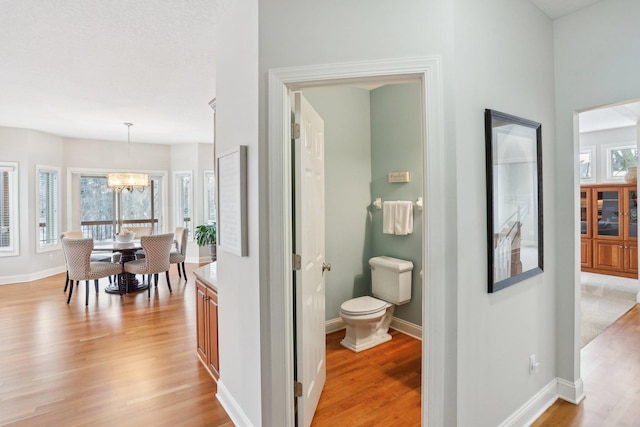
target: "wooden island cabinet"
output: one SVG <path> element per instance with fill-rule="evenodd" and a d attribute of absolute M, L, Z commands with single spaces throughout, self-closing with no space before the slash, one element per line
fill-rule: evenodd
<path fill-rule="evenodd" d="M 580 193 L 581 268 L 584 271 L 633 278 L 638 278 L 637 221 L 637 184 L 617 184 L 587 185 L 581 186 Z"/>
<path fill-rule="evenodd" d="M 218 334 L 218 301 L 216 281 L 216 262 L 202 267 L 195 270 L 196 282 L 197 354 L 200 360 L 213 378 L 217 381 L 219 377 Z"/>

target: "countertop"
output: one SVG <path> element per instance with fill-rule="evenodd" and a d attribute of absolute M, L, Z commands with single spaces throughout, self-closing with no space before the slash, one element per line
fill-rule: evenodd
<path fill-rule="evenodd" d="M 205 285 L 217 292 L 217 262 L 212 262 L 212 263 L 205 265 L 193 270 L 193 272 L 200 281 Z"/>

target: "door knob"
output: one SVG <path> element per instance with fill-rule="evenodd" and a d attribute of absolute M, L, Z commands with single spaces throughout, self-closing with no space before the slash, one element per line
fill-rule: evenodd
<path fill-rule="evenodd" d="M 322 268 L 322 272 L 326 271 L 324 270 L 331 271 L 331 264 L 329 263 L 330 264 L 323 263 Z"/>

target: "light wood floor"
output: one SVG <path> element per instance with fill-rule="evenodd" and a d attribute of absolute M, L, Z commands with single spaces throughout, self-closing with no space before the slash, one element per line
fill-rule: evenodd
<path fill-rule="evenodd" d="M 104 293 L 101 288 L 108 282 L 103 279 L 98 297 L 90 286 L 89 306 L 85 308 L 85 285 L 74 290 L 71 303 L 67 306 L 63 274 L 32 282 L 0 286 L 0 425 L 29 426 L 234 426 L 215 397 L 216 385 L 196 358 L 194 277 L 191 271 L 195 265 L 187 266 L 188 283 L 179 280 L 175 265 L 171 270 L 173 294 L 169 293 L 162 274 L 157 293 L 152 290 L 150 301 L 146 291 L 122 297 Z"/>
<path fill-rule="evenodd" d="M 327 335 L 327 380 L 311 427 L 366 426 L 405 427 L 420 426 L 421 421 L 421 342 L 404 334 L 391 330 L 392 340 L 368 350 L 355 353 L 341 346 L 340 341 L 346 332 L 342 331 Z"/>
<path fill-rule="evenodd" d="M 67 306 L 63 274 L 32 282 L 0 286 L 0 426 L 190 426 L 231 427 L 232 423 L 215 397 L 216 385 L 197 360 L 195 349 L 195 302 L 193 269 L 198 266 L 187 264 L 188 282 L 179 279 L 174 265 L 171 270 L 173 293 L 169 293 L 162 274 L 157 294 L 153 289 L 150 301 L 145 292 L 121 296 L 104 293 L 102 289 L 107 282 L 102 279 L 98 296 L 90 286 L 89 306 L 85 307 L 85 284 L 74 290 L 71 303 Z M 327 336 L 327 382 L 312 426 L 420 426 L 420 341 L 394 331 L 392 341 L 365 352 L 353 353 L 338 344 L 344 335 L 343 331 Z"/>
<path fill-rule="evenodd" d="M 584 382 L 586 397 L 578 406 L 559 400 L 540 417 L 532 426 L 572 427 L 576 426 L 601 427 L 640 427 L 640 310 L 637 305 L 620 319 L 583 348 L 581 352 L 581 375 Z"/>
<path fill-rule="evenodd" d="M 50 426 L 198 426 L 231 427 L 232 423 L 215 397 L 216 386 L 195 356 L 195 305 L 193 265 L 187 265 L 190 281 L 179 280 L 174 266 L 171 271 L 173 293 L 169 294 L 162 274 L 158 293 L 153 292 L 149 301 L 145 292 L 120 297 L 91 290 L 89 306 L 84 307 L 84 285 L 74 292 L 71 304 L 67 305 L 63 288 L 64 274 L 32 282 L 0 286 L 0 425 L 25 426 L 43 425 Z M 393 331 L 393 340 L 374 349 L 356 354 L 338 345 L 343 332 L 327 335 L 327 382 L 312 426 L 418 426 L 420 422 L 420 342 Z M 637 306 L 582 349 L 582 373 L 587 397 L 578 407 L 559 400 L 533 426 L 640 426 L 640 311 Z"/>

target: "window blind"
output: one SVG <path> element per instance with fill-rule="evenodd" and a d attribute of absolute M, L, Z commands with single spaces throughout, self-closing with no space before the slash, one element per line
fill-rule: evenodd
<path fill-rule="evenodd" d="M 59 236 L 58 223 L 58 171 L 44 170 L 39 171 L 39 213 L 40 247 L 46 246 L 57 245 Z"/>

